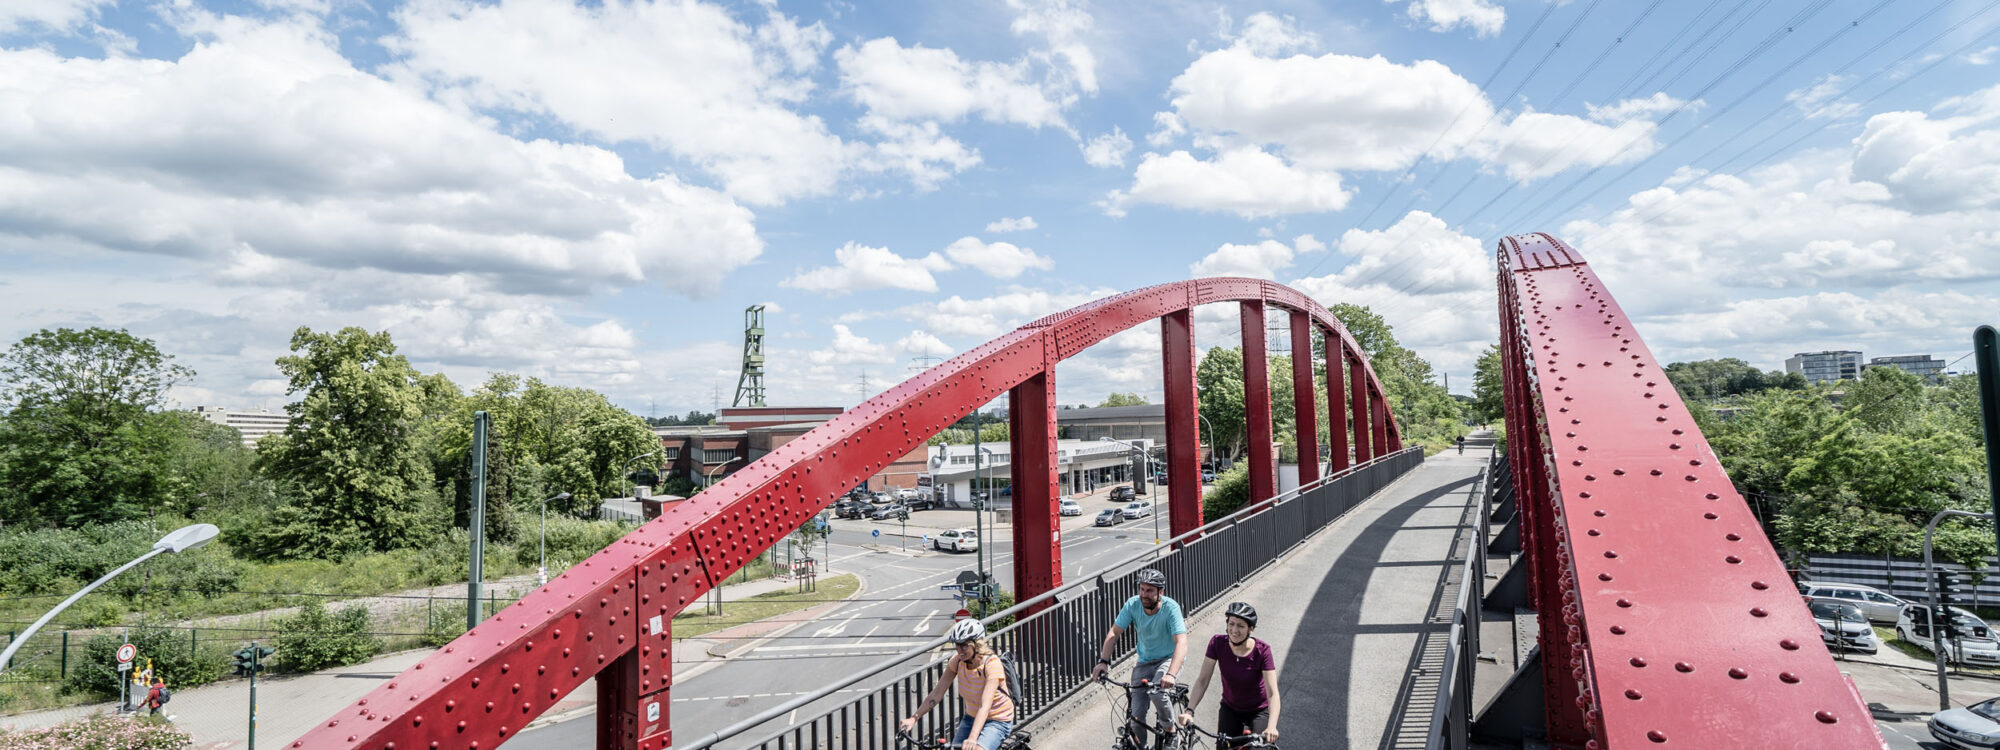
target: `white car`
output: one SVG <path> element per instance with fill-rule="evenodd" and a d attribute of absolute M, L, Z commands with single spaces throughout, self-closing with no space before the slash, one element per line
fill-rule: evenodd
<path fill-rule="evenodd" d="M 1908 602 L 1869 586 L 1854 584 L 1826 582 L 1807 582 L 1800 586 L 1802 595 L 1815 598 L 1829 598 L 1855 605 L 1873 622 L 1885 624 L 1894 623 Z"/>
<path fill-rule="evenodd" d="M 1059 514 L 1064 517 L 1075 516 L 1079 516 L 1083 514 L 1082 508 L 1077 501 L 1070 499 L 1062 499 L 1059 504 Z"/>
<path fill-rule="evenodd" d="M 1928 728 L 1933 737 L 1943 742 L 1950 747 L 1965 750 L 1990 750 L 2000 746 L 2000 697 L 1968 706 L 1935 713 L 1928 721 Z"/>
<path fill-rule="evenodd" d="M 1954 607 L 1950 609 L 1959 631 L 1957 638 L 1948 636 L 1943 640 L 1947 661 L 1990 666 L 2000 666 L 2000 642 L 1987 624 L 1968 611 Z M 1911 603 L 1904 608 L 1896 623 L 1898 637 L 1927 651 L 1932 650 L 1933 643 L 1928 607 Z"/>
<path fill-rule="evenodd" d="M 1123 509 L 1123 514 L 1126 519 L 1137 519 L 1149 516 L 1154 512 L 1151 501 L 1139 500 L 1128 503 Z"/>
<path fill-rule="evenodd" d="M 971 529 L 955 529 L 942 532 L 930 538 L 932 548 L 938 550 L 949 549 L 953 551 L 974 551 L 978 549 L 979 542 L 977 532 Z"/>
<path fill-rule="evenodd" d="M 895 496 L 897 500 L 906 502 L 919 499 L 919 491 L 913 488 L 900 488 L 895 491 Z"/>
<path fill-rule="evenodd" d="M 1880 643 L 1865 615 L 1854 605 L 1840 600 L 1820 598 L 1809 600 L 1809 611 L 1821 630 L 1823 641 L 1829 650 L 1836 653 L 1849 652 L 1875 654 L 1879 649 Z"/>

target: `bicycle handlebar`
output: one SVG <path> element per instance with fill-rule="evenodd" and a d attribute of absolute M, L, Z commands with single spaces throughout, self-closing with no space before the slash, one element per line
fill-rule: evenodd
<path fill-rule="evenodd" d="M 1107 674 L 1099 678 L 1099 681 L 1127 689 L 1144 689 L 1150 694 L 1168 693 L 1175 697 L 1185 699 L 1190 689 L 1184 685 L 1175 685 L 1171 687 L 1156 686 L 1147 681 L 1142 681 L 1136 684 L 1119 681 L 1111 678 Z"/>
<path fill-rule="evenodd" d="M 921 750 L 941 750 L 949 745 L 944 740 L 931 740 L 919 739 L 899 727 L 896 731 L 896 735 L 904 742 Z"/>
<path fill-rule="evenodd" d="M 1248 750 L 1279 750 L 1279 745 L 1264 741 L 1261 734 L 1248 734 L 1236 736 L 1226 736 L 1206 730 L 1196 723 L 1190 722 L 1182 728 L 1190 729 L 1197 733 L 1219 740 L 1225 747 L 1234 748 L 1244 748 Z"/>

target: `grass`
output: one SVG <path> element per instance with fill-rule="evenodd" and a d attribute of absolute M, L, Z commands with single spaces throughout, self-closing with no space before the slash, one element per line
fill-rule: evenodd
<path fill-rule="evenodd" d="M 851 573 L 821 580 L 816 591 L 800 593 L 794 590 L 772 592 L 737 601 L 725 602 L 720 615 L 707 615 L 692 607 L 673 619 L 672 634 L 675 638 L 693 638 L 732 627 L 792 613 L 832 601 L 840 601 L 852 597 L 859 589 L 859 579 Z"/>

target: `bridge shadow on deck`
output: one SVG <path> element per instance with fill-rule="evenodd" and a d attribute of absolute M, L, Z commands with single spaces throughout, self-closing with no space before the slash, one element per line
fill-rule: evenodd
<path fill-rule="evenodd" d="M 1348 735 L 1350 702 L 1354 697 L 1354 660 L 1373 657 L 1401 662 L 1408 658 L 1410 671 L 1418 668 L 1424 639 L 1450 626 L 1430 624 L 1444 570 L 1450 570 L 1445 560 L 1383 561 L 1402 531 L 1445 530 L 1462 531 L 1464 525 L 1439 525 L 1436 519 L 1417 519 L 1418 514 L 1427 511 L 1463 513 L 1461 502 L 1439 502 L 1476 488 L 1480 479 L 1475 475 L 1427 490 L 1386 511 L 1358 533 L 1332 565 L 1312 597 L 1290 643 L 1284 645 L 1280 660 L 1286 745 L 1301 741 L 1307 747 L 1345 750 L 1355 746 Z M 1385 571 L 1396 568 L 1408 569 L 1398 577 L 1424 582 L 1420 589 L 1410 592 L 1427 600 L 1422 621 L 1394 625 L 1362 624 L 1362 607 L 1371 582 Z M 1358 653 L 1359 635 L 1414 634 L 1417 647 L 1408 652 Z M 1396 738 L 1403 701 L 1388 694 L 1405 691 L 1407 684 L 1381 685 L 1381 693 L 1369 699 L 1396 704 L 1382 738 L 1385 747 Z"/>

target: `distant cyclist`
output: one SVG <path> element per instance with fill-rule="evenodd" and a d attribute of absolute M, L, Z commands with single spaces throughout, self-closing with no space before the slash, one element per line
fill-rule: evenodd
<path fill-rule="evenodd" d="M 1193 710 L 1201 703 L 1212 675 L 1219 670 L 1222 678 L 1222 696 L 1217 710 L 1216 733 L 1225 737 L 1236 737 L 1248 730 L 1261 734 L 1265 741 L 1276 744 L 1280 736 L 1276 726 L 1280 712 L 1277 668 L 1272 649 L 1267 642 L 1250 637 L 1259 620 L 1256 610 L 1245 602 L 1232 602 L 1225 611 L 1225 632 L 1213 636 L 1208 644 L 1200 674 L 1192 686 L 1187 712 L 1180 716 L 1182 726 L 1194 719 Z"/>
<path fill-rule="evenodd" d="M 1456 442 L 1457 452 L 1462 455 L 1465 447 L 1465 437 L 1461 435 L 1462 436 L 1457 437 Z"/>
<path fill-rule="evenodd" d="M 1108 669 L 1116 642 L 1127 630 L 1136 634 L 1137 654 L 1130 681 L 1135 686 L 1144 683 L 1160 687 L 1172 687 L 1176 682 L 1186 654 L 1187 631 L 1181 607 L 1175 600 L 1164 595 L 1166 576 L 1158 570 L 1149 568 L 1138 572 L 1139 594 L 1127 600 L 1119 612 L 1100 649 L 1100 660 L 1092 674 L 1093 679 L 1101 678 Z M 1149 703 L 1156 709 L 1159 724 L 1172 728 L 1176 718 L 1168 696 L 1164 694 L 1149 694 L 1142 688 L 1135 688 L 1129 693 L 1130 715 L 1128 725 L 1137 730 L 1144 728 Z M 1135 731 L 1140 750 L 1145 750 L 1148 731 Z M 1172 738 L 1163 739 L 1162 748 L 1172 746 Z"/>
<path fill-rule="evenodd" d="M 963 707 L 952 740 L 960 750 L 995 750 L 1013 731 L 1015 705 L 1011 697 L 1013 686 L 1005 686 L 1005 669 L 1001 660 L 986 642 L 986 629 L 977 619 L 966 619 L 955 624 L 948 634 L 948 640 L 956 646 L 956 653 L 949 662 L 944 677 L 919 705 L 914 714 L 899 723 L 904 732 L 912 732 L 918 716 L 926 714 L 941 700 L 948 686 L 955 687 Z"/>

